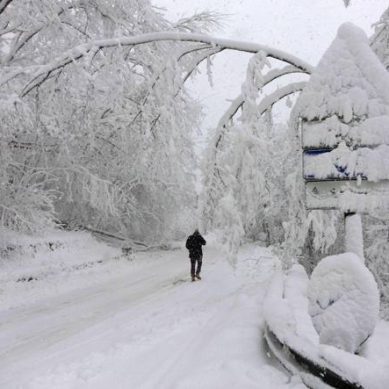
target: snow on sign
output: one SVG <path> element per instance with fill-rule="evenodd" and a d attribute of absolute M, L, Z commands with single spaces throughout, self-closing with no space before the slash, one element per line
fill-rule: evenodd
<path fill-rule="evenodd" d="M 387 182 L 381 182 L 375 183 L 367 181 L 308 181 L 306 184 L 306 201 L 308 209 L 340 209 L 346 213 L 352 212 L 367 213 L 373 209 L 388 209 L 388 201 L 389 191 Z"/>
<path fill-rule="evenodd" d="M 301 119 L 301 126 L 303 154 L 303 174 L 306 185 L 306 205 L 308 209 L 340 209 L 346 212 L 368 212 L 374 210 L 389 209 L 389 74 L 369 46 L 368 40 L 363 31 L 348 22 L 340 27 L 336 38 L 324 55 L 298 100 L 295 109 L 295 115 Z"/>

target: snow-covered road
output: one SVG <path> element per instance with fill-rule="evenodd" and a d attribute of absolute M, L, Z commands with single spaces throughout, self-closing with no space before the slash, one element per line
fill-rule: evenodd
<path fill-rule="evenodd" d="M 267 356 L 262 341 L 261 301 L 277 263 L 265 249 L 251 246 L 241 250 L 237 267 L 234 272 L 217 247 L 206 247 L 202 281 L 193 283 L 188 280 L 189 262 L 184 249 L 137 254 L 133 262 L 121 263 L 117 272 L 102 268 L 98 283 L 86 283 L 67 291 L 60 288 L 58 293 L 44 294 L 32 303 L 0 311 L 0 388 L 215 388 L 279 388 L 300 387 L 298 380 L 290 382 L 290 378 L 274 366 Z"/>

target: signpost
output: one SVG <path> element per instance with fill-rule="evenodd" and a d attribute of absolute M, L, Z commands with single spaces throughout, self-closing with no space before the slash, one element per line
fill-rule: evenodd
<path fill-rule="evenodd" d="M 324 55 L 298 99 L 292 117 L 299 117 L 299 128 L 302 140 L 302 167 L 305 186 L 306 208 L 310 210 L 338 210 L 344 213 L 345 229 L 345 251 L 354 253 L 364 262 L 362 224 L 360 214 L 372 212 L 389 213 L 389 74 L 370 47 L 368 40 L 362 31 L 349 24 L 345 24 L 339 29 L 338 36 Z M 336 322 L 331 333 L 331 337 L 343 337 L 343 332 L 336 331 L 340 321 L 349 321 L 350 313 L 356 313 L 361 307 L 356 308 L 354 302 L 349 304 L 343 299 L 349 292 L 345 287 L 342 271 L 337 269 L 331 258 L 324 266 L 325 271 L 319 272 L 320 286 L 314 299 L 323 297 L 324 306 L 320 305 L 321 313 L 325 312 L 329 313 L 325 320 L 334 318 L 332 310 L 337 299 L 343 301 L 341 308 L 336 313 Z M 271 339 L 276 332 L 271 329 L 274 334 L 269 337 L 269 331 L 265 334 L 271 349 L 278 359 L 290 366 L 300 374 L 302 365 L 307 370 L 300 376 L 305 377 L 318 371 L 317 377 L 327 385 L 339 388 L 361 388 L 366 386 L 351 379 L 345 382 L 346 372 L 334 377 L 327 377 L 323 367 L 327 364 L 320 361 L 312 365 L 313 358 L 301 359 L 299 355 L 289 358 L 295 352 L 287 340 L 288 330 L 283 329 L 282 338 L 278 345 Z M 277 290 L 282 301 L 285 284 L 280 277 L 272 291 Z M 356 291 L 360 285 L 355 273 L 349 268 L 350 281 Z M 354 326 L 359 331 L 363 331 L 363 324 L 357 321 Z M 378 294 L 372 293 L 371 300 L 378 304 Z M 328 279 L 331 284 L 327 291 L 322 286 Z M 276 319 L 270 315 L 266 319 L 268 325 Z M 327 343 L 326 339 L 320 335 L 319 343 Z M 291 338 L 296 346 L 296 333 Z M 362 308 L 371 302 L 361 302 Z M 334 289 L 334 296 L 329 296 L 330 290 Z M 368 295 L 370 292 L 364 290 L 361 294 Z M 315 352 L 311 355 L 317 354 L 315 347 L 311 347 Z M 289 351 L 284 359 L 285 349 Z M 346 357 L 347 353 L 343 351 L 342 357 Z M 332 366 L 339 364 L 334 360 Z M 335 273 L 338 280 L 334 281 Z"/>
<path fill-rule="evenodd" d="M 305 130 L 305 122 L 302 126 L 303 152 L 303 176 L 305 183 L 306 209 L 320 209 L 325 210 L 338 209 L 348 213 L 367 213 L 373 210 L 389 210 L 389 172 L 385 172 L 385 161 L 382 157 L 385 151 L 389 152 L 389 148 L 383 149 L 375 144 L 370 145 L 366 143 L 362 146 L 355 140 L 351 146 L 347 146 L 345 140 L 340 137 L 325 148 L 320 140 L 316 146 L 312 145 L 313 136 L 310 132 L 314 131 L 318 127 L 310 123 Z M 309 140 L 308 145 L 305 141 L 306 136 Z M 332 119 L 330 123 L 336 123 Z M 327 130 L 331 133 L 331 127 Z M 353 123 L 349 123 L 351 128 Z"/>
<path fill-rule="evenodd" d="M 305 192 L 306 208 L 310 210 L 318 209 L 323 210 L 342 210 L 345 215 L 345 231 L 346 249 L 355 253 L 363 258 L 362 224 L 359 214 L 375 210 L 389 210 L 389 181 L 384 174 L 379 172 L 382 167 L 381 158 L 382 150 L 375 145 L 359 145 L 357 140 L 353 142 L 352 146 L 347 146 L 344 138 L 340 137 L 326 145 L 320 140 L 317 145 L 312 145 L 313 134 L 309 133 L 318 128 L 319 124 L 314 125 L 310 124 L 305 128 L 303 121 L 302 125 L 303 145 L 303 176 L 305 183 Z M 305 136 L 309 139 L 308 144 L 304 143 Z M 336 119 L 332 119 L 331 123 L 336 123 Z M 370 179 L 373 174 L 374 180 Z M 323 124 L 320 128 L 326 127 Z M 331 132 L 331 127 L 327 130 Z M 382 175 L 383 179 L 379 179 Z"/>
<path fill-rule="evenodd" d="M 345 213 L 345 219 L 356 213 L 354 226 L 361 226 L 359 214 L 373 212 L 389 212 L 389 74 L 370 47 L 368 41 L 360 31 L 351 25 L 346 25 L 340 29 L 337 37 L 322 58 L 296 103 L 296 110 L 300 121 L 303 155 L 303 177 L 305 185 L 306 208 L 310 210 L 339 210 Z M 350 223 L 346 221 L 346 242 L 350 242 Z M 354 236 L 362 236 L 362 231 L 356 232 L 354 227 Z M 359 248 L 357 254 L 363 257 Z"/>

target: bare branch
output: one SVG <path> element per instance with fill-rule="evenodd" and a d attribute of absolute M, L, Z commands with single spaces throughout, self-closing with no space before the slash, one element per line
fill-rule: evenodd
<path fill-rule="evenodd" d="M 66 21 L 62 21 L 61 23 L 68 26 L 78 32 L 82 35 L 88 37 L 86 38 L 90 38 L 90 35 L 89 35 L 84 31 L 80 28 L 76 26 L 71 23 Z"/>
<path fill-rule="evenodd" d="M 0 3 L 0 14 L 2 14 L 5 10 L 7 7 L 13 0 L 1 0 Z"/>
<path fill-rule="evenodd" d="M 10 50 L 3 62 L 3 64 L 6 64 L 13 60 L 18 51 L 22 49 L 31 39 L 43 29 L 44 25 L 41 26 L 35 30 L 26 34 L 21 34 L 15 42 L 15 45 L 12 46 Z"/>

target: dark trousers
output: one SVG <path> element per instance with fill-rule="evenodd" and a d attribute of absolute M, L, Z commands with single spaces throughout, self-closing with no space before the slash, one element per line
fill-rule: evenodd
<path fill-rule="evenodd" d="M 202 265 L 202 257 L 197 257 L 199 258 L 190 258 L 191 264 L 191 276 L 194 277 L 196 273 L 197 276 L 198 275 L 200 274 Z M 197 264 L 197 270 L 196 267 L 196 262 Z"/>

